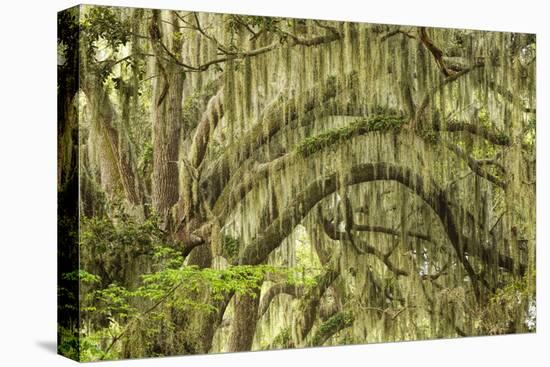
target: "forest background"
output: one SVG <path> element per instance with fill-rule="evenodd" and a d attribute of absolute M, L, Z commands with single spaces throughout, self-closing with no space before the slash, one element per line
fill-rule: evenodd
<path fill-rule="evenodd" d="M 45 46 L 55 44 L 54 12 L 71 4 L 64 2 L 53 2 L 29 17 L 32 28 L 42 27 L 50 31 L 42 33 L 27 29 L 19 31 L 24 38 L 34 37 L 35 49 L 27 50 L 29 43 L 8 37 L 11 53 L 21 55 L 6 61 L 17 64 L 40 82 L 29 92 L 28 85 L 15 76 L 7 75 L 12 95 L 30 94 L 23 101 L 33 100 L 37 107 L 32 110 L 24 106 L 23 102 L 9 103 L 6 121 L 13 121 L 10 133 L 1 136 L 12 137 L 25 132 L 25 148 L 13 143 L 4 144 L 2 154 L 7 170 L 18 174 L 19 179 L 3 183 L 3 192 L 10 196 L 5 212 L 17 221 L 7 223 L 6 243 L 12 243 L 5 257 L 6 267 L 1 270 L 13 278 L 16 273 L 18 281 L 7 282 L 6 292 L 19 301 L 3 305 L 2 318 L 6 317 L 8 327 L 1 336 L 10 338 L 2 343 L 12 352 L 5 357 L 31 355 L 31 349 L 43 352 L 48 340 L 52 340 L 55 320 L 45 314 L 53 315 L 55 310 L 54 287 L 55 237 L 54 198 L 55 134 L 50 125 L 44 122 L 45 111 L 50 111 L 53 117 L 55 109 L 55 96 L 52 92 L 44 93 L 46 89 L 55 90 L 55 76 L 53 71 L 56 56 Z M 432 25 L 542 32 L 538 62 L 540 66 L 547 60 L 544 23 L 540 16 L 543 10 L 533 3 L 522 3 L 521 12 L 513 5 L 500 3 L 499 7 L 462 2 L 451 13 L 432 4 L 391 6 L 391 12 L 388 4 L 378 4 L 366 9 L 349 4 L 336 10 L 328 4 L 311 8 L 307 6 L 294 7 L 279 3 L 272 9 L 268 3 L 243 3 L 230 10 L 212 1 L 212 10 L 220 11 L 249 12 L 268 15 L 280 15 L 382 22 L 411 23 L 411 14 L 415 14 L 414 23 Z M 440 350 L 433 357 L 445 355 L 452 365 L 460 361 L 460 357 L 484 350 L 489 358 L 513 363 L 515 358 L 535 358 L 545 329 L 541 326 L 537 336 L 483 339 L 482 346 L 479 339 L 456 342 L 434 342 Z M 409 343 L 397 345 L 361 347 L 308 351 L 307 355 L 326 362 L 361 355 L 367 350 L 373 351 L 373 359 L 384 358 L 384 352 L 396 347 L 404 358 L 423 358 L 434 350 L 429 343 Z M 539 267 L 539 281 L 542 288 L 538 298 L 539 306 L 544 311 L 544 289 L 545 271 Z M 130 5 L 178 8 L 177 2 L 158 2 L 151 4 L 141 1 Z M 543 261 L 546 257 L 544 248 L 539 245 L 546 240 L 543 224 L 540 228 L 538 260 Z M 538 138 L 544 140 L 547 134 L 543 124 L 539 123 Z M 544 171 L 540 169 L 538 179 L 543 188 L 547 179 Z M 539 102 L 544 100 L 544 82 L 539 82 Z M 195 9 L 208 11 L 210 2 L 201 2 Z M 250 357 L 230 355 L 223 358 L 248 360 L 252 364 Z M 212 361 L 217 357 L 195 357 L 193 361 Z M 277 355 L 288 355 L 289 361 L 301 352 L 285 352 Z M 519 339 L 524 352 L 514 357 Z M 543 204 L 537 218 L 541 221 L 546 217 Z M 539 106 L 539 121 L 544 121 L 544 106 Z M 37 61 L 37 55 L 49 55 L 43 63 Z M 547 200 L 543 191 L 539 197 L 539 206 Z M 269 360 L 272 352 L 263 357 L 255 354 L 254 358 Z M 29 254 L 29 250 L 36 254 L 30 259 L 21 257 Z M 545 318 L 540 316 L 538 324 L 544 326 Z M 541 144 L 541 156 L 545 155 L 545 146 Z M 539 72 L 539 78 L 544 81 L 544 72 Z M 16 147 L 19 159 L 13 159 Z M 19 347 L 10 347 L 19 340 Z M 18 206 L 12 206 L 17 198 Z M 12 27 L 11 19 L 6 25 Z M 45 142 L 47 136 L 53 138 Z M 43 151 L 49 154 L 36 154 Z M 168 360 L 160 363 L 172 363 Z M 34 338 L 31 328 L 35 330 Z"/>

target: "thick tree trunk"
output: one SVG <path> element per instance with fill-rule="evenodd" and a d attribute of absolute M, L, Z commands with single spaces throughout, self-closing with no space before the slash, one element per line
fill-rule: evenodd
<path fill-rule="evenodd" d="M 247 294 L 237 295 L 235 303 L 235 315 L 231 327 L 231 331 L 229 339 L 228 350 L 230 352 L 248 351 L 251 349 L 254 336 L 256 329 L 256 325 L 258 318 L 259 295 L 259 290 L 253 295 Z"/>
<path fill-rule="evenodd" d="M 165 226 L 169 226 L 169 211 L 178 200 L 179 195 L 178 180 L 178 158 L 182 119 L 182 106 L 184 74 L 179 66 L 166 60 L 166 56 L 163 47 L 170 48 L 170 52 L 177 58 L 181 52 L 181 40 L 174 39 L 172 30 L 167 31 L 164 38 L 163 34 L 162 15 L 160 10 L 153 10 L 153 15 L 149 31 L 151 36 L 152 47 L 155 55 L 152 110 L 153 150 L 152 197 L 152 204 Z"/>

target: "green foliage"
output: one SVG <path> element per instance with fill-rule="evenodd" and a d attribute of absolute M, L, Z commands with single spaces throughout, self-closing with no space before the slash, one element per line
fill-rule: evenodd
<path fill-rule="evenodd" d="M 81 231 L 80 244 L 81 250 L 86 251 L 92 250 L 95 253 L 106 253 L 112 251 L 117 252 L 126 249 L 130 249 L 137 253 L 150 253 L 155 244 L 162 244 L 166 240 L 163 231 L 159 229 L 158 219 L 154 215 L 143 222 L 136 221 L 128 217 L 124 212 L 120 211 L 113 216 L 121 223 L 117 226 L 111 219 L 104 217 L 81 218 Z"/>
<path fill-rule="evenodd" d="M 201 292 L 209 292 L 214 299 L 221 299 L 230 292 L 254 294 L 254 290 L 258 289 L 266 273 L 282 273 L 282 270 L 266 265 L 252 266 L 246 265 L 234 266 L 221 270 L 183 265 L 183 257 L 179 251 L 164 244 L 164 234 L 158 227 L 157 221 L 153 218 L 137 224 L 126 217 L 122 225 L 115 225 L 109 218 L 83 218 L 81 245 L 84 251 L 90 251 L 103 258 L 110 253 L 128 250 L 133 254 L 140 253 L 152 254 L 154 272 L 142 275 L 141 285 L 132 290 L 116 282 L 91 292 L 90 303 L 84 305 L 88 311 L 100 310 L 103 315 L 124 318 L 136 314 L 136 310 L 132 305 L 138 299 L 155 302 L 166 298 L 166 303 L 179 308 L 203 308 L 208 311 L 213 311 L 207 305 L 193 299 L 192 295 Z M 93 285 L 100 283 L 100 277 L 82 269 L 78 274 L 70 274 L 66 277 Z M 238 253 L 239 242 L 235 239 L 225 235 L 223 242 L 224 250 L 232 257 Z M 99 264 L 98 268 L 104 268 L 109 264 Z M 177 288 L 177 297 L 174 293 Z"/>
<path fill-rule="evenodd" d="M 326 131 L 318 135 L 304 139 L 296 148 L 299 154 L 306 157 L 319 151 L 324 148 L 349 140 L 352 137 L 376 131 L 393 132 L 399 131 L 405 122 L 404 118 L 400 116 L 390 115 L 374 115 L 365 119 L 359 119 L 347 126 Z"/>
<path fill-rule="evenodd" d="M 156 261 L 155 265 L 162 268 L 170 266 L 171 262 L 176 262 L 176 266 L 181 266 L 182 260 L 172 253 L 168 260 L 156 255 L 156 250 L 164 248 L 167 241 L 164 234 L 159 228 L 157 219 L 154 215 L 142 222 L 136 221 L 130 218 L 122 211 L 116 209 L 113 215 L 115 220 L 104 217 L 81 217 L 81 234 L 80 238 L 81 270 L 66 275 L 68 279 L 78 280 L 80 285 L 80 306 L 85 318 L 101 324 L 109 318 L 117 317 L 119 321 L 135 314 L 134 294 L 128 289 L 139 280 L 139 275 L 124 271 L 130 262 L 135 260 L 138 256 L 152 256 Z"/>
<path fill-rule="evenodd" d="M 292 345 L 292 341 L 290 328 L 283 328 L 276 336 L 273 340 L 270 347 L 273 348 L 290 348 Z"/>
<path fill-rule="evenodd" d="M 92 7 L 86 7 L 87 11 L 82 22 L 82 28 L 90 40 L 97 40 L 102 39 L 108 42 L 108 44 L 111 48 L 116 49 L 120 46 L 126 44 L 130 39 L 130 19 L 123 20 L 120 15 L 121 13 L 110 7 Z M 95 51 L 95 47 L 93 47 L 93 51 Z"/>
<path fill-rule="evenodd" d="M 224 257 L 225 257 L 230 261 L 238 256 L 239 252 L 240 245 L 239 240 L 228 235 L 224 235 L 222 238 L 222 248 Z"/>
<path fill-rule="evenodd" d="M 80 26 L 81 34 L 81 41 L 85 48 L 85 56 L 92 62 L 87 66 L 94 68 L 101 81 L 106 81 L 111 73 L 114 60 L 112 57 L 116 55 L 121 46 L 125 45 L 130 41 L 131 19 L 129 18 L 124 19 L 123 13 L 112 7 L 105 7 L 83 6 L 83 15 Z M 100 50 L 110 50 L 108 57 L 100 62 L 97 62 L 96 58 Z M 128 66 L 135 62 L 133 58 L 129 58 L 124 61 Z M 115 81 L 115 86 L 119 85 Z"/>
<path fill-rule="evenodd" d="M 318 257 L 314 255 L 314 250 L 309 242 L 309 238 L 307 237 L 307 233 L 305 230 L 299 234 L 299 237 L 296 242 L 296 266 L 287 269 L 287 283 L 297 285 L 303 285 L 308 288 L 316 286 L 318 277 L 324 269 L 319 261 Z"/>
<path fill-rule="evenodd" d="M 101 360 L 108 360 L 120 358 L 120 352 L 119 348 L 113 348 L 109 351 L 105 351 L 106 342 L 111 340 L 112 336 L 120 333 L 122 329 L 120 324 L 111 318 L 107 327 L 94 331 L 85 329 L 81 332 L 79 341 L 80 357 L 80 362 L 87 362 Z"/>
<path fill-rule="evenodd" d="M 70 273 L 63 274 L 63 278 L 67 280 L 75 281 L 79 281 L 85 283 L 99 283 L 101 279 L 99 276 L 89 273 L 87 271 L 80 269 L 81 270 L 76 270 Z"/>
<path fill-rule="evenodd" d="M 58 325 L 58 338 L 57 347 L 58 353 L 68 358 L 75 360 L 80 360 L 80 342 L 79 333 L 77 328 L 71 328 L 63 327 Z"/>
<path fill-rule="evenodd" d="M 114 359 L 119 358 L 119 350 L 113 349 L 107 353 L 104 352 L 105 341 L 110 339 L 115 335 L 120 332 L 120 325 L 114 321 L 110 321 L 109 326 L 94 332 L 86 330 L 79 331 L 75 328 L 58 327 L 58 353 L 68 358 L 82 362 L 96 361 L 102 359 Z"/>
<path fill-rule="evenodd" d="M 223 269 L 201 268 L 184 264 L 184 259 L 180 251 L 165 244 L 163 234 L 158 228 L 157 221 L 153 219 L 140 224 L 134 223 L 121 214 L 119 219 L 126 219 L 119 225 L 106 218 L 89 218 L 84 220 L 81 242 L 81 246 L 88 251 L 93 248 L 98 257 L 105 259 L 107 254 L 128 249 L 130 254 L 134 254 L 137 248 L 147 248 L 151 261 L 151 272 L 140 276 L 135 286 L 123 281 L 102 285 L 100 277 L 88 271 L 68 274 L 67 279 L 78 280 L 87 287 L 81 299 L 81 310 L 86 324 L 91 328 L 82 328 L 79 343 L 75 345 L 75 339 L 67 338 L 63 346 L 70 354 L 72 349 L 79 350 L 81 360 L 115 359 L 120 357 L 121 343 L 109 348 L 110 343 L 121 333 L 136 328 L 147 328 L 135 332 L 148 334 L 153 337 L 162 331 L 155 326 L 162 325 L 163 330 L 175 327 L 174 321 L 171 316 L 174 309 L 186 314 L 193 312 L 208 314 L 216 310 L 213 301 L 218 301 L 233 293 L 256 296 L 267 273 L 287 275 L 287 270 L 265 265 L 239 265 Z M 225 240 L 226 250 L 238 251 L 238 242 L 228 236 Z M 110 265 L 95 266 L 99 270 Z"/>
<path fill-rule="evenodd" d="M 289 268 L 285 271 L 287 278 L 286 282 L 291 285 L 302 285 L 309 288 L 316 286 L 318 284 L 319 274 L 319 269 L 312 268 L 308 268 L 304 266 L 297 266 L 299 267 Z"/>
<path fill-rule="evenodd" d="M 232 266 L 226 269 L 199 268 L 195 266 L 183 266 L 177 269 L 167 269 L 154 273 L 142 276 L 144 285 L 136 290 L 135 294 L 156 301 L 161 299 L 168 295 L 177 287 L 179 292 L 188 293 L 192 294 L 201 291 L 206 291 L 210 293 L 214 299 L 223 299 L 224 295 L 233 292 L 240 294 L 248 294 L 254 296 L 254 291 L 260 288 L 262 280 L 267 273 L 273 273 L 280 272 L 276 267 L 265 265 L 240 265 L 236 266 Z M 177 306 L 195 306 L 201 308 L 202 304 L 190 300 L 186 300 Z M 178 302 L 183 301 L 179 298 Z"/>
<path fill-rule="evenodd" d="M 173 249 L 175 248 L 164 246 L 156 246 L 154 249 L 153 261 L 154 259 L 153 269 L 172 269 L 181 267 L 183 265 L 184 259 L 180 251 Z"/>
<path fill-rule="evenodd" d="M 130 298 L 134 296 L 134 293 L 119 285 L 115 284 L 110 284 L 107 288 L 98 290 L 94 292 L 94 296 L 97 301 L 101 303 L 102 307 L 98 307 L 97 311 L 107 316 L 112 316 L 116 315 L 120 320 L 136 314 L 137 313 L 137 309 L 131 305 Z M 94 311 L 97 309 L 92 307 L 87 309 L 90 311 Z"/>

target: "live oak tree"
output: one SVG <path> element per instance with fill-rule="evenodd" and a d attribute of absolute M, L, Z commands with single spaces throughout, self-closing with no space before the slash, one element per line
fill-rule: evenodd
<path fill-rule="evenodd" d="M 79 200 L 80 234 L 77 247 L 60 243 L 62 256 L 80 257 L 80 270 L 60 268 L 61 315 L 73 321 L 60 324 L 62 353 L 86 360 L 280 348 L 526 332 L 535 330 L 535 35 L 524 34 L 170 11 L 81 6 L 59 16 L 59 200 Z M 80 311 L 65 309 L 80 291 Z M 61 213 L 65 219 L 77 213 Z"/>

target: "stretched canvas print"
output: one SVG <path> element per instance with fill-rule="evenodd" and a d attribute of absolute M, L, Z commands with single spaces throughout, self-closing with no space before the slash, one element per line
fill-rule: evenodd
<path fill-rule="evenodd" d="M 58 14 L 58 135 L 59 264 L 58 352 L 72 359 L 86 361 L 372 343 L 534 332 L 536 327 L 535 260 L 535 145 L 536 117 L 535 84 L 536 42 L 532 34 L 181 11 L 80 5 Z"/>

